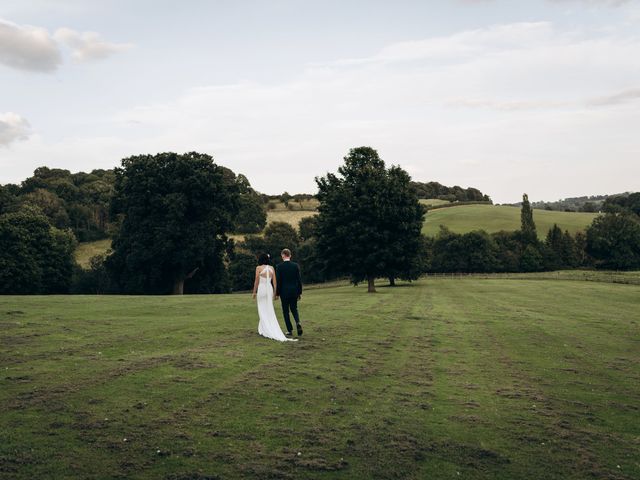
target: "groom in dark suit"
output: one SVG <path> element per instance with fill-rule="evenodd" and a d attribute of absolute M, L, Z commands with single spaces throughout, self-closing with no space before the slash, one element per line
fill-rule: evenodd
<path fill-rule="evenodd" d="M 301 297 L 302 291 L 302 285 L 300 269 L 297 263 L 291 261 L 291 251 L 286 248 L 282 250 L 281 255 L 283 262 L 276 267 L 276 274 L 277 286 L 275 299 L 280 297 L 282 305 L 284 319 L 287 329 L 287 336 L 292 336 L 292 326 L 289 312 L 292 313 L 296 324 L 298 336 L 301 336 L 303 332 L 300 322 L 297 303 Z"/>

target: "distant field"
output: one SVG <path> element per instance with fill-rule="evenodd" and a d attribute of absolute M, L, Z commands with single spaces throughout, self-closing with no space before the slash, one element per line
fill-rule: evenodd
<path fill-rule="evenodd" d="M 437 206 L 452 203 L 448 201 L 447 200 L 435 199 L 420 199 L 419 202 L 424 205 L 427 206 Z"/>
<path fill-rule="evenodd" d="M 105 239 L 92 242 L 85 242 L 79 244 L 75 252 L 75 257 L 78 264 L 84 268 L 88 268 L 90 259 L 94 256 L 105 253 L 111 246 L 111 239 Z"/>
<path fill-rule="evenodd" d="M 482 229 L 490 233 L 502 230 L 512 231 L 520 229 L 520 208 L 508 206 L 478 205 L 464 205 L 454 207 L 432 210 L 427 213 L 423 233 L 429 236 L 434 236 L 438 233 L 440 224 L 444 225 L 454 232 L 461 233 Z M 564 212 L 541 210 L 534 209 L 533 214 L 539 237 L 543 239 L 555 222 L 564 230 L 568 230 L 573 234 L 583 230 L 599 215 L 596 213 Z"/>
<path fill-rule="evenodd" d="M 288 202 L 293 210 L 316 210 L 319 204 L 319 200 L 315 199 L 303 200 L 299 202 L 292 200 Z M 274 206 L 272 208 L 276 207 L 275 210 L 290 210 L 284 203 L 279 201 L 272 200 L 268 203 Z"/>
<path fill-rule="evenodd" d="M 491 232 L 502 230 L 516 230 L 520 228 L 520 211 L 518 207 L 484 205 L 464 205 L 433 210 L 427 212 L 423 233 L 430 236 L 437 234 L 440 224 L 444 224 L 453 231 L 459 233 L 464 233 L 472 230 L 481 229 Z M 581 213 L 534 210 L 534 217 L 538 230 L 539 237 L 544 238 L 549 228 L 556 222 L 563 230 L 567 229 L 572 233 L 584 230 L 598 214 L 594 213 Z M 289 223 L 296 229 L 301 219 L 318 213 L 313 210 L 288 210 L 281 203 L 278 208 L 267 212 L 267 223 L 278 221 Z M 81 243 L 76 251 L 76 258 L 79 264 L 84 267 L 88 266 L 89 259 L 93 256 L 104 252 L 110 247 L 110 240 L 102 240 L 94 242 Z M 435 205 L 438 202 L 449 203 L 438 199 L 421 200 L 421 203 Z M 235 234 L 230 237 L 237 241 L 242 241 L 245 235 Z M 313 203 L 307 202 L 309 206 Z"/>
<path fill-rule="evenodd" d="M 300 307 L 306 332 L 299 343 L 281 344 L 258 337 L 256 306 L 249 295 L 132 296 L 0 296 L 0 436 L 0 479 L 153 479 L 176 480 L 233 479 L 453 479 L 494 480 L 533 479 L 564 480 L 604 479 L 629 480 L 640 478 L 640 349 L 639 286 L 562 280 L 462 279 L 431 278 L 367 294 L 365 286 L 314 289 L 305 293 Z"/>
<path fill-rule="evenodd" d="M 291 211 L 287 210 L 273 210 L 267 212 L 267 223 L 271 223 L 276 221 L 285 222 L 291 224 L 294 228 L 298 229 L 298 224 L 300 220 L 306 217 L 313 216 L 318 213 L 314 211 L 298 210 Z"/>
<path fill-rule="evenodd" d="M 104 253 L 111 247 L 111 240 L 107 239 L 91 242 L 84 242 L 79 244 L 75 252 L 76 261 L 84 268 L 88 268 L 90 258 L 96 255 Z M 284 222 L 291 224 L 297 230 L 299 221 L 303 218 L 318 214 L 314 211 L 302 210 L 296 210 L 279 209 L 267 211 L 267 224 L 277 221 Z M 245 234 L 232 234 L 228 236 L 237 242 L 244 241 Z"/>

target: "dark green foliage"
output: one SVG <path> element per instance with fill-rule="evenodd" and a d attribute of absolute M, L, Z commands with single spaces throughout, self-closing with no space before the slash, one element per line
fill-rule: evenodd
<path fill-rule="evenodd" d="M 238 214 L 234 222 L 234 232 L 239 233 L 260 233 L 265 227 L 267 218 L 266 211 L 262 196 L 251 187 L 247 178 L 243 175 L 239 174 L 236 179 L 239 189 L 240 194 L 239 199 L 239 209 Z"/>
<path fill-rule="evenodd" d="M 471 187 L 464 189 L 458 186 L 450 187 L 444 186 L 437 182 L 430 182 L 426 183 L 418 182 L 411 182 L 411 186 L 416 192 L 418 198 L 425 199 L 439 199 L 454 202 L 491 202 L 490 197 L 479 190 L 475 188 Z"/>
<path fill-rule="evenodd" d="M 182 293 L 185 280 L 193 279 L 194 286 L 187 286 L 186 291 L 224 291 L 228 284 L 222 260 L 227 240 L 225 234 L 233 227 L 233 220 L 238 211 L 238 187 L 232 172 L 215 164 L 209 155 L 192 152 L 186 154 L 166 153 L 130 157 L 122 160 L 122 168 L 116 169 L 115 191 L 112 206 L 112 215 L 123 215 L 122 227 L 113 242 L 113 253 L 107 260 L 107 266 L 121 292 L 151 294 Z"/>
<path fill-rule="evenodd" d="M 18 204 L 19 186 L 11 184 L 6 185 L 0 185 L 0 215 L 7 213 L 15 209 Z"/>
<path fill-rule="evenodd" d="M 476 273 L 492 272 L 498 270 L 498 262 L 496 256 L 497 248 L 491 237 L 485 231 L 475 231 L 463 234 L 456 234 L 441 226 L 441 230 L 435 240 L 433 247 L 433 258 L 430 269 L 435 272 L 451 272 Z"/>
<path fill-rule="evenodd" d="M 522 252 L 521 234 L 519 231 L 513 232 L 502 231 L 491 234 L 491 236 L 496 246 L 497 268 L 497 272 L 518 272 L 520 269 L 520 259 Z"/>
<path fill-rule="evenodd" d="M 311 238 L 301 243 L 298 249 L 296 260 L 299 264 L 301 269 L 302 277 L 304 283 L 321 283 L 339 278 L 337 274 L 331 267 L 331 261 L 321 256 L 317 247 L 317 239 L 314 237 Z"/>
<path fill-rule="evenodd" d="M 554 270 L 562 268 L 564 264 L 562 256 L 563 244 L 563 237 L 562 230 L 555 223 L 552 228 L 548 232 L 545 242 L 546 252 L 545 264 L 549 270 Z"/>
<path fill-rule="evenodd" d="M 640 268 L 640 222 L 637 216 L 629 213 L 608 213 L 595 219 L 586 232 L 587 253 L 593 257 L 598 268 L 627 270 Z"/>
<path fill-rule="evenodd" d="M 625 212 L 634 214 L 640 217 L 640 192 L 635 192 L 635 193 L 612 196 L 607 198 L 604 205 L 605 211 L 613 213 L 618 212 Z"/>
<path fill-rule="evenodd" d="M 387 169 L 375 150 L 369 147 L 351 149 L 337 175 L 330 173 L 316 180 L 319 189 L 318 198 L 320 202 L 317 224 L 318 239 L 317 244 L 320 255 L 330 261 L 337 274 L 348 274 L 355 284 L 367 279 L 370 291 L 374 291 L 374 281 L 375 277 L 399 275 L 404 266 L 413 266 L 415 259 L 420 253 L 420 235 L 425 209 L 419 204 L 415 190 L 411 188 L 409 175 L 397 166 Z"/>
<path fill-rule="evenodd" d="M 304 241 L 317 236 L 317 220 L 316 216 L 309 216 L 302 218 L 299 222 L 298 227 L 299 235 L 300 239 Z"/>
<path fill-rule="evenodd" d="M 89 262 L 89 269 L 84 269 L 77 265 L 74 267 L 73 281 L 71 293 L 78 294 L 100 294 L 115 293 L 116 289 L 106 268 L 105 263 L 108 254 L 103 254 L 92 257 Z"/>
<path fill-rule="evenodd" d="M 538 241 L 535 223 L 534 222 L 532 209 L 529 202 L 527 194 L 523 194 L 523 199 L 521 209 L 521 230 L 523 242 L 528 245 L 530 244 L 535 245 Z"/>
<path fill-rule="evenodd" d="M 265 252 L 271 255 L 274 264 L 280 263 L 281 259 L 280 254 L 283 248 L 289 248 L 294 256 L 296 255 L 299 243 L 299 237 L 295 229 L 289 223 L 283 222 L 271 222 L 266 228 L 264 233 L 265 247 Z"/>
<path fill-rule="evenodd" d="M 257 261 L 254 255 L 243 253 L 237 253 L 232 258 L 228 268 L 228 272 L 232 291 L 242 291 L 251 290 L 254 284 L 255 272 Z"/>
<path fill-rule="evenodd" d="M 528 244 L 525 248 L 520 259 L 520 271 L 525 272 L 530 272 L 541 271 L 545 269 L 544 257 L 542 252 L 538 245 L 532 244 Z"/>
<path fill-rule="evenodd" d="M 0 216 L 0 294 L 34 294 L 67 293 L 71 284 L 74 261 L 73 253 L 76 243 L 74 236 L 70 231 L 62 231 L 51 226 L 47 218 L 36 207 L 26 206 L 16 212 L 8 213 Z"/>
<path fill-rule="evenodd" d="M 588 254 L 587 249 L 587 237 L 585 233 L 581 232 L 577 232 L 574 238 L 575 249 L 576 259 L 576 266 L 589 267 L 593 266 L 593 258 Z"/>
<path fill-rule="evenodd" d="M 105 238 L 115 226 L 109 224 L 108 209 L 113 190 L 114 176 L 113 170 L 95 170 L 90 173 L 80 172 L 72 175 L 68 170 L 40 167 L 34 171 L 34 175 L 25 180 L 20 189 L 18 198 L 21 203 L 28 203 L 40 207 L 50 220 L 53 225 L 62 228 L 71 228 L 80 242 Z"/>

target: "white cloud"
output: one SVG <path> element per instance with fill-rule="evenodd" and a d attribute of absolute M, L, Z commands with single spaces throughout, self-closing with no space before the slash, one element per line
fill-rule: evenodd
<path fill-rule="evenodd" d="M 45 29 L 28 26 L 22 26 L 0 19 L 0 63 L 13 68 L 32 71 L 49 72 L 58 68 L 62 61 L 62 57 L 58 46 Z"/>
<path fill-rule="evenodd" d="M 11 112 L 4 113 L 0 113 L 0 146 L 6 146 L 17 140 L 23 140 L 27 139 L 30 133 L 30 127 L 28 122 L 21 116 Z"/>
<path fill-rule="evenodd" d="M 25 25 L 19 25 L 0 19 L 0 63 L 12 68 L 29 71 L 48 72 L 55 71 L 63 62 L 61 44 L 66 45 L 71 51 L 72 58 L 78 62 L 82 62 L 103 59 L 129 48 L 131 44 L 120 44 L 107 42 L 101 38 L 99 34 L 92 32 L 80 32 L 67 28 L 60 28 L 52 36 L 46 29 Z"/>
<path fill-rule="evenodd" d="M 67 28 L 60 28 L 54 33 L 54 38 L 67 46 L 72 50 L 72 57 L 75 61 L 82 62 L 104 59 L 114 54 L 126 50 L 132 46 L 129 44 L 121 44 L 106 42 L 96 32 L 80 32 Z"/>
<path fill-rule="evenodd" d="M 34 168 L 46 157 L 52 166 L 80 169 L 89 151 L 100 166 L 112 166 L 131 154 L 198 150 L 213 154 L 217 161 L 249 176 L 256 189 L 274 194 L 282 190 L 314 192 L 313 176 L 335 170 L 350 147 L 369 145 L 378 149 L 387 162 L 411 167 L 412 176 L 420 181 L 436 180 L 446 184 L 473 185 L 492 195 L 497 202 L 516 201 L 525 190 L 533 200 L 630 190 L 640 174 L 640 140 L 635 129 L 640 121 L 636 100 L 640 83 L 640 38 L 608 32 L 558 31 L 551 23 L 515 23 L 417 41 L 391 44 L 368 57 L 311 65 L 292 80 L 278 84 L 250 82 L 192 88 L 173 100 L 134 107 L 117 114 L 108 130 L 112 138 L 68 138 L 51 145 L 33 138 L 14 147 L 20 158 L 30 159 L 19 168 Z"/>

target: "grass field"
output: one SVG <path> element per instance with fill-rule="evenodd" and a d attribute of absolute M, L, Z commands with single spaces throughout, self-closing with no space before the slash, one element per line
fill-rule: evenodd
<path fill-rule="evenodd" d="M 640 286 L 561 280 L 467 279 L 438 278 L 367 294 L 364 287 L 336 287 L 306 291 L 301 304 L 305 336 L 296 344 L 280 344 L 257 336 L 255 306 L 248 295 L 161 297 L 104 297 L 98 296 L 0 297 L 1 344 L 0 411 L 0 479 L 64 478 L 234 479 L 239 478 L 412 478 L 531 479 L 640 478 Z"/>
<path fill-rule="evenodd" d="M 267 224 L 271 223 L 275 221 L 285 222 L 288 223 L 297 229 L 299 223 L 301 219 L 306 217 L 315 215 L 318 213 L 314 211 L 302 210 L 296 210 L 292 211 L 286 210 L 273 210 L 267 212 Z"/>
<path fill-rule="evenodd" d="M 105 253 L 109 249 L 111 248 L 111 239 L 104 239 L 91 242 L 84 242 L 79 244 L 75 251 L 76 262 L 83 268 L 89 268 L 89 262 L 91 258 L 97 255 Z"/>
<path fill-rule="evenodd" d="M 432 210 L 427 213 L 423 231 L 427 236 L 434 236 L 438 233 L 441 223 L 454 232 L 461 233 L 482 229 L 490 233 L 502 230 L 511 231 L 520 229 L 520 208 L 509 206 L 477 205 L 465 205 Z M 548 211 L 535 209 L 533 215 L 539 238 L 545 238 L 548 231 L 555 223 L 564 230 L 569 230 L 572 234 L 585 230 L 598 214 L 592 213 Z"/>
<path fill-rule="evenodd" d="M 419 201 L 422 205 L 429 206 L 439 206 L 451 203 L 450 201 L 439 199 L 420 199 Z"/>

